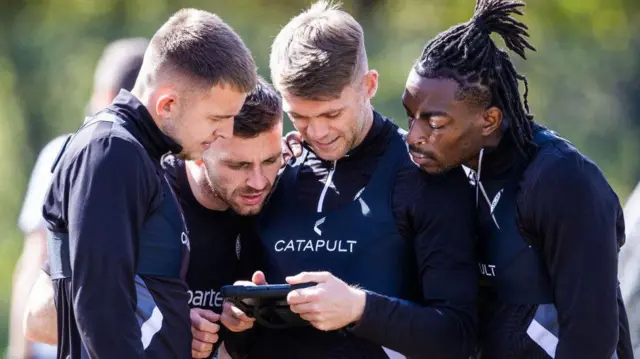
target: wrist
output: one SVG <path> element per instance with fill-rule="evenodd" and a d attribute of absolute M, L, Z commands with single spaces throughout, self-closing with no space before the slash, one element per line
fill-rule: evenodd
<path fill-rule="evenodd" d="M 366 303 L 366 299 L 367 295 L 365 291 L 359 288 L 351 288 L 352 293 L 353 297 L 352 301 L 351 324 L 355 324 L 361 319 L 365 309 Z"/>

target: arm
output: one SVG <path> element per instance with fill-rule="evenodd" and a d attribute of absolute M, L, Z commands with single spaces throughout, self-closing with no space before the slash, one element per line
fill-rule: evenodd
<path fill-rule="evenodd" d="M 531 175 L 538 180 L 529 189 L 523 187 L 526 194 L 519 203 L 524 233 L 530 233 L 541 245 L 542 252 L 552 279 L 559 325 L 559 340 L 556 350 L 556 359 L 575 358 L 610 358 L 616 350 L 619 328 L 619 313 L 617 299 L 618 288 L 617 271 L 618 239 L 623 238 L 624 230 L 618 221 L 621 210 L 617 197 L 597 168 L 583 159 L 569 159 L 563 157 L 540 166 L 538 175 Z"/>
<path fill-rule="evenodd" d="M 150 203 L 150 184 L 145 169 L 146 165 L 135 145 L 118 138 L 95 139 L 79 154 L 70 170 L 70 186 L 68 215 L 69 241 L 72 274 L 71 283 L 72 302 L 76 323 L 84 345 L 91 358 L 107 357 L 118 358 L 144 358 L 141 330 L 136 317 L 135 256 L 139 233 Z M 96 308 L 109 308 L 109 310 L 96 310 Z"/>
<path fill-rule="evenodd" d="M 23 322 L 24 336 L 31 341 L 35 341 L 53 345 L 57 344 L 57 319 L 53 288 L 49 275 L 43 271 L 41 271 L 29 295 Z"/>
<path fill-rule="evenodd" d="M 354 330 L 355 334 L 411 357 L 422 358 L 427 352 L 430 357 L 445 358 L 468 358 L 475 346 L 476 323 L 477 267 L 475 260 L 475 208 L 470 187 L 461 171 L 456 170 L 438 177 L 423 174 L 404 177 L 399 175 L 395 188 L 394 203 L 403 202 L 404 211 L 396 215 L 401 233 L 414 244 L 419 273 L 423 303 L 413 303 L 368 292 L 364 311 Z"/>
<path fill-rule="evenodd" d="M 25 304 L 35 282 L 46 255 L 46 237 L 45 224 L 42 214 L 42 205 L 51 181 L 51 166 L 67 136 L 61 136 L 48 143 L 39 154 L 31 174 L 23 205 L 18 221 L 19 228 L 25 235 L 24 247 L 20 258 L 15 267 L 13 281 L 10 320 L 9 357 L 30 357 L 28 339 L 24 335 L 23 319 L 25 312 Z"/>
<path fill-rule="evenodd" d="M 25 304 L 30 291 L 36 279 L 46 251 L 45 238 L 44 230 L 38 229 L 26 236 L 23 250 L 14 270 L 12 292 L 10 319 L 9 357 L 29 357 L 29 344 L 27 339 L 23 334 L 24 330 L 23 325 L 23 318 L 25 311 Z"/>

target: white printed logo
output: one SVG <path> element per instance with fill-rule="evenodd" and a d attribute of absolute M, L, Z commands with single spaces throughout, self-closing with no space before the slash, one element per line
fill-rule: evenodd
<path fill-rule="evenodd" d="M 306 240 L 301 239 L 297 240 L 278 240 L 274 245 L 274 251 L 279 252 L 333 252 L 350 253 L 354 253 L 354 247 L 357 243 L 357 241 L 351 240 L 324 240 L 320 239 L 314 240 Z"/>
<path fill-rule="evenodd" d="M 490 277 L 494 277 L 496 276 L 495 271 L 496 266 L 491 264 L 485 264 L 479 263 L 480 271 L 481 275 L 482 275 Z"/>
<path fill-rule="evenodd" d="M 196 291 L 189 290 L 188 292 L 190 296 L 189 301 L 189 305 L 200 307 L 210 307 L 208 308 L 218 307 L 218 308 L 222 306 L 224 298 L 222 297 L 220 292 L 211 289 L 209 290 L 203 290 L 205 291 L 195 290 Z"/>
<path fill-rule="evenodd" d="M 182 244 L 184 244 L 190 252 L 190 242 L 188 236 L 185 232 L 182 232 L 181 236 L 181 240 Z"/>
<path fill-rule="evenodd" d="M 501 197 L 501 195 L 503 191 L 503 189 L 501 189 L 496 195 L 493 200 L 491 204 L 490 212 L 492 215 Z"/>
<path fill-rule="evenodd" d="M 323 224 L 326 218 L 327 217 L 323 217 L 317 221 L 314 226 L 314 232 L 318 234 L 320 236 L 322 235 L 322 231 L 319 228 L 320 225 Z"/>

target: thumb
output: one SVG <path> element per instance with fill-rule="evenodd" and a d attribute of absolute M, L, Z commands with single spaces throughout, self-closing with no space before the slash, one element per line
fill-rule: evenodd
<path fill-rule="evenodd" d="M 252 282 L 257 285 L 265 285 L 267 284 L 265 276 L 263 272 L 261 271 L 257 271 L 253 274 L 252 278 Z"/>
<path fill-rule="evenodd" d="M 302 272 L 294 276 L 290 276 L 286 278 L 287 283 L 292 284 L 298 284 L 312 282 L 319 283 L 323 283 L 329 280 L 332 276 L 329 272 Z"/>

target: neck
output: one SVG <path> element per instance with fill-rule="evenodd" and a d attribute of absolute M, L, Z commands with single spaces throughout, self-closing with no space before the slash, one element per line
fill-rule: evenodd
<path fill-rule="evenodd" d="M 373 112 L 373 108 L 369 102 L 367 102 L 366 106 L 365 120 L 362 129 L 360 129 L 352 148 L 353 149 L 360 145 L 364 140 L 371 129 L 373 122 L 374 117 Z"/>
<path fill-rule="evenodd" d="M 155 91 L 154 91 L 148 86 L 137 82 L 133 89 L 131 90 L 131 94 L 135 96 L 145 107 L 150 114 L 156 126 L 162 130 L 163 128 L 160 118 L 157 113 L 154 103 L 155 103 L 154 98 Z"/>
<path fill-rule="evenodd" d="M 499 145 L 501 138 L 502 140 L 503 135 L 502 131 L 498 130 L 497 132 L 484 139 L 482 148 L 487 150 L 483 152 L 483 156 L 486 156 L 488 151 L 495 149 Z M 479 152 L 470 159 L 463 164 L 477 172 L 480 159 L 480 154 Z"/>
<path fill-rule="evenodd" d="M 195 198 L 201 206 L 211 210 L 224 211 L 230 207 L 216 195 L 212 190 L 206 178 L 204 166 L 198 164 L 192 161 L 186 161 L 185 165 L 190 188 Z"/>

